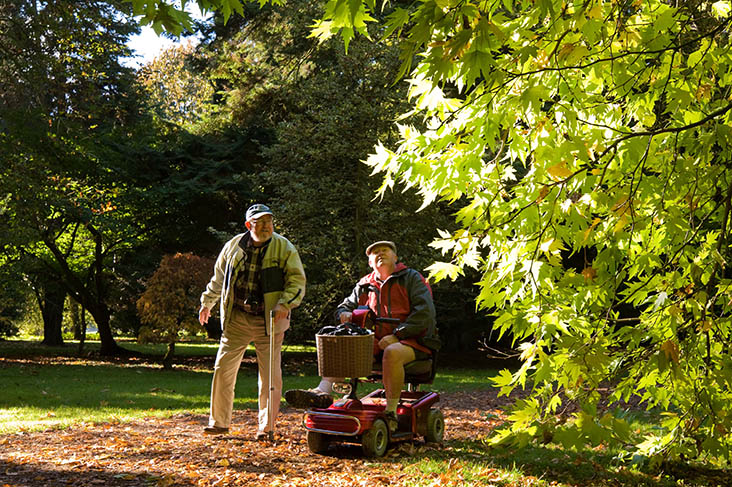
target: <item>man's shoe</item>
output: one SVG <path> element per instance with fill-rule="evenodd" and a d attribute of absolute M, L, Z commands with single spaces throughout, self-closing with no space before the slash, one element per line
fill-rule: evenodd
<path fill-rule="evenodd" d="M 229 428 L 214 426 L 204 427 L 204 432 L 205 434 L 214 435 L 219 435 L 226 434 L 229 432 Z"/>
<path fill-rule="evenodd" d="M 294 389 L 285 392 L 285 398 L 288 404 L 293 407 L 302 409 L 315 408 L 327 408 L 332 404 L 333 398 L 328 394 L 316 389 L 307 390 L 301 389 Z"/>
<path fill-rule="evenodd" d="M 256 441 L 261 442 L 268 442 L 273 440 L 273 435 L 272 435 L 268 432 L 258 432 L 256 436 Z"/>

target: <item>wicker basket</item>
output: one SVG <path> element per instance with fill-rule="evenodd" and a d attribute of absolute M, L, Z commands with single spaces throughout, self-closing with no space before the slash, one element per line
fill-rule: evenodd
<path fill-rule="evenodd" d="M 319 375 L 323 377 L 346 378 L 355 378 L 368 376 L 372 372 L 374 334 L 367 335 L 347 335 L 343 336 L 329 335 L 316 335 L 318 366 Z"/>

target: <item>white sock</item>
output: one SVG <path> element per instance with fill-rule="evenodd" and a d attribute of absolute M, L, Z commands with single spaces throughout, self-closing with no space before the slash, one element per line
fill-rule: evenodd
<path fill-rule="evenodd" d="M 386 412 L 392 412 L 396 413 L 397 407 L 399 402 L 399 398 L 387 398 L 386 401 Z"/>
<path fill-rule="evenodd" d="M 322 392 L 327 394 L 331 394 L 332 392 L 332 382 L 324 378 L 323 377 L 320 383 L 317 387 L 316 389 L 320 390 Z"/>

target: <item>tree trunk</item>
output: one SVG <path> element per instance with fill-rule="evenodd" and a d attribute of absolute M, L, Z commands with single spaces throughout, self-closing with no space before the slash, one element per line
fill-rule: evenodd
<path fill-rule="evenodd" d="M 79 311 L 80 307 L 78 303 L 73 299 L 69 299 L 69 315 L 74 335 L 74 340 L 81 340 L 81 327 Z"/>
<path fill-rule="evenodd" d="M 172 369 L 173 359 L 175 348 L 175 342 L 169 342 L 168 345 L 166 354 L 163 359 L 163 367 L 167 370 Z"/>
<path fill-rule="evenodd" d="M 64 304 L 66 293 L 62 286 L 52 279 L 41 284 L 37 297 L 42 316 L 44 327 L 44 335 L 42 343 L 48 346 L 59 346 L 64 344 L 62 333 L 62 328 Z"/>
<path fill-rule="evenodd" d="M 86 311 L 84 307 L 81 307 L 80 325 L 79 336 L 79 346 L 78 350 L 79 354 L 83 353 L 86 335 L 86 330 L 87 326 L 86 321 Z"/>
<path fill-rule="evenodd" d="M 104 356 L 118 356 L 128 351 L 118 345 L 115 340 L 112 333 L 110 323 L 111 313 L 105 303 L 95 303 L 88 308 L 90 313 L 94 319 L 98 329 L 101 344 L 100 349 L 100 354 Z"/>
<path fill-rule="evenodd" d="M 82 306 L 82 308 L 86 308 L 94 319 L 98 328 L 101 343 L 100 354 L 106 356 L 116 356 L 130 352 L 118 346 L 111 332 L 110 320 L 111 314 L 106 302 L 105 303 L 106 289 L 104 275 L 104 254 L 101 233 L 89 223 L 85 225 L 95 240 L 94 261 L 91 266 L 88 281 L 82 281 L 71 269 L 67 260 L 67 256 L 62 252 L 53 238 L 45 238 L 44 242 L 51 252 L 61 268 L 61 272 L 66 284 L 72 295 Z"/>

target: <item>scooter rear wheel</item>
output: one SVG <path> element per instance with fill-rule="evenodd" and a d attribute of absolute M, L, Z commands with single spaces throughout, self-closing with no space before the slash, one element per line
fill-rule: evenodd
<path fill-rule="evenodd" d="M 427 425 L 425 437 L 426 442 L 440 443 L 443 439 L 444 435 L 445 427 L 444 417 L 442 413 L 439 409 L 429 409 L 427 417 Z"/>
<path fill-rule="evenodd" d="M 380 457 L 385 454 L 389 440 L 388 428 L 385 422 L 381 419 L 376 419 L 373 423 L 371 428 L 362 435 L 362 447 L 364 454 L 368 457 Z"/>

